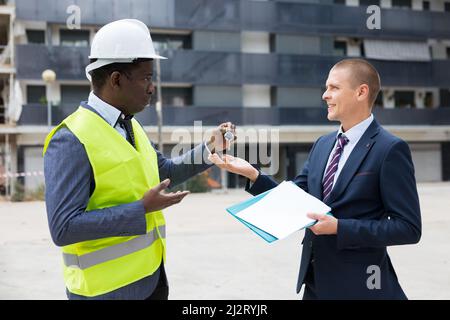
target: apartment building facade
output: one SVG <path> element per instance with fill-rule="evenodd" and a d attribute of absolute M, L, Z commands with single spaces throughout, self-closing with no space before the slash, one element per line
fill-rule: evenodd
<path fill-rule="evenodd" d="M 49 130 L 47 109 L 51 105 L 51 126 L 55 125 L 78 107 L 80 101 L 87 99 L 90 89 L 83 70 L 88 63 L 89 47 L 96 32 L 104 23 L 123 18 L 138 18 L 149 26 L 158 51 L 170 59 L 161 62 L 164 152 L 169 155 L 176 142 L 176 130 L 188 128 L 192 133 L 194 121 L 202 121 L 204 131 L 223 121 L 232 121 L 243 129 L 276 129 L 279 134 L 276 154 L 269 155 L 279 169 L 275 176 L 280 180 L 294 177 L 300 170 L 314 141 L 320 136 L 337 129 L 337 123 L 327 122 L 325 104 L 321 99 L 328 71 L 334 63 L 347 57 L 361 57 L 367 59 L 377 67 L 381 75 L 382 89 L 373 111 L 378 121 L 390 131 L 407 141 L 411 148 L 418 181 L 450 181 L 450 1 L 392 0 L 239 0 L 14 0 L 0 5 L 0 39 L 9 60 L 1 64 L 0 87 L 10 99 L 1 106 L 4 115 L 0 127 L 3 171 L 13 173 L 42 171 L 42 144 Z M 137 116 L 154 142 L 157 137 L 155 109 L 153 105 Z M 373 13 L 366 11 L 373 4 L 380 9 L 380 29 L 368 27 L 367 20 Z M 28 189 L 35 188 L 43 182 L 41 175 L 21 177 Z M 42 71 L 50 69 L 56 73 L 56 81 L 47 84 L 42 78 Z M 229 174 L 226 184 L 230 187 L 242 186 L 244 180 Z M 246 141 L 246 150 L 252 147 L 256 141 Z M 78 14 L 80 26 L 72 26 Z M 194 144 L 202 139 L 192 135 Z"/>

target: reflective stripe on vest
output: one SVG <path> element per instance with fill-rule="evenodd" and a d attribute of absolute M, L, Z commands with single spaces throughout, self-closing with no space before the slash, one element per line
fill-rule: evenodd
<path fill-rule="evenodd" d="M 153 242 L 160 237 L 165 239 L 165 226 L 158 226 L 159 236 L 155 229 L 144 235 L 139 236 L 129 241 L 112 246 L 90 253 L 79 256 L 73 254 L 63 253 L 64 264 L 68 267 L 74 268 L 78 268 L 83 270 L 110 260 L 116 259 L 121 257 L 146 248 L 152 245 Z"/>

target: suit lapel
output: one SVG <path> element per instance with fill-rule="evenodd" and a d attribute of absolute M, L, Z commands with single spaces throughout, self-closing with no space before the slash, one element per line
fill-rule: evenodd
<path fill-rule="evenodd" d="M 376 141 L 373 139 L 378 133 L 379 129 L 379 125 L 375 118 L 366 131 L 355 146 L 340 173 L 335 185 L 332 190 L 329 199 L 326 203 L 331 203 L 340 196 L 340 195 L 346 188 L 350 181 L 353 177 L 359 168 L 361 164 Z"/>

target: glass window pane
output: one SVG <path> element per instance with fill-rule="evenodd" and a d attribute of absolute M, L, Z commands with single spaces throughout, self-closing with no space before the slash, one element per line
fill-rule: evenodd
<path fill-rule="evenodd" d="M 175 107 L 191 106 L 193 101 L 192 102 L 193 92 L 192 87 L 162 87 L 161 91 L 162 95 L 162 102 L 163 106 L 177 106 Z M 152 97 L 150 105 L 154 106 L 157 100 L 157 96 L 156 91 Z"/>
<path fill-rule="evenodd" d="M 88 47 L 89 45 L 89 31 L 87 30 L 60 30 L 60 42 L 62 46 Z"/>
<path fill-rule="evenodd" d="M 293 54 L 321 54 L 321 41 L 320 37 L 301 36 L 287 35 L 276 35 L 276 53 Z"/>
<path fill-rule="evenodd" d="M 392 7 L 401 8 L 411 8 L 412 6 L 412 1 L 410 0 L 392 0 Z"/>
<path fill-rule="evenodd" d="M 276 96 L 277 102 L 277 107 L 322 107 L 322 93 L 323 93 L 321 88 L 311 88 L 289 87 L 278 87 Z"/>
<path fill-rule="evenodd" d="M 236 32 L 219 32 L 199 31 L 195 31 L 193 35 L 193 42 L 194 50 L 220 51 L 228 51 L 237 52 L 241 51 L 241 34 Z"/>
<path fill-rule="evenodd" d="M 27 88 L 27 103 L 30 104 L 43 104 L 45 105 L 47 103 L 46 98 L 46 87 L 41 85 L 28 85 Z"/>
<path fill-rule="evenodd" d="M 395 91 L 394 95 L 395 103 L 395 107 L 398 108 L 415 108 L 415 95 L 414 91 Z"/>
<path fill-rule="evenodd" d="M 334 41 L 334 55 L 339 56 L 343 56 L 347 55 L 347 43 L 344 41 Z"/>
<path fill-rule="evenodd" d="M 61 104 L 64 106 L 71 106 L 78 105 L 82 101 L 86 101 L 90 92 L 90 86 L 80 85 L 61 85 Z"/>
<path fill-rule="evenodd" d="M 450 12 L 450 2 L 445 2 L 444 7 L 444 11 L 446 12 Z"/>
<path fill-rule="evenodd" d="M 365 6 L 376 5 L 380 6 L 380 0 L 360 0 L 360 6 Z"/>
<path fill-rule="evenodd" d="M 194 90 L 194 97 L 196 106 L 205 106 L 238 107 L 242 106 L 242 88 L 237 86 L 225 86 L 221 87 L 213 86 L 196 86 Z"/>
<path fill-rule="evenodd" d="M 152 34 L 152 38 L 154 46 L 156 51 L 161 52 L 166 50 L 170 50 L 191 49 L 192 45 L 191 35 L 179 35 L 157 34 Z"/>
<path fill-rule="evenodd" d="M 34 43 L 45 44 L 45 31 L 43 30 L 26 30 L 26 32 L 28 43 Z"/>

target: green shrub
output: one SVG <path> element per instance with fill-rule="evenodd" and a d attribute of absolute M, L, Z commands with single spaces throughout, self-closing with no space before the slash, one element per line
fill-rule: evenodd
<path fill-rule="evenodd" d="M 45 186 L 44 184 L 40 184 L 39 186 L 30 192 L 29 191 L 26 195 L 26 200 L 35 201 L 45 201 Z"/>
<path fill-rule="evenodd" d="M 24 201 L 25 195 L 25 188 L 22 182 L 16 181 L 14 185 L 14 191 L 11 196 L 11 201 L 14 202 L 19 202 Z"/>
<path fill-rule="evenodd" d="M 188 190 L 193 193 L 199 193 L 208 192 L 210 189 L 208 185 L 208 174 L 207 172 L 203 172 L 191 178 L 185 182 L 169 190 L 170 192 L 174 192 L 179 191 Z"/>

